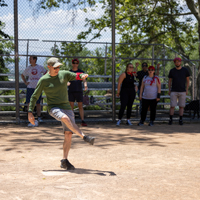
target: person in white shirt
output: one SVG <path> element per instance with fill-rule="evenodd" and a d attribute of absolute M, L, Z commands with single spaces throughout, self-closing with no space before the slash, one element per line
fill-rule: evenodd
<path fill-rule="evenodd" d="M 35 56 L 30 56 L 29 60 L 30 64 L 31 65 L 27 67 L 21 75 L 22 80 L 23 80 L 27 87 L 26 98 L 26 103 L 28 103 L 28 111 L 29 107 L 30 99 L 32 95 L 33 94 L 38 82 L 42 75 L 44 75 L 47 71 L 43 66 L 36 64 L 37 60 L 37 57 Z M 36 103 L 37 112 L 38 120 L 41 121 L 41 103 L 40 105 L 41 98 L 41 94 L 40 96 Z M 36 125 L 32 125 L 31 123 L 27 125 L 30 126 L 38 126 Z M 26 76 L 28 76 L 28 81 L 26 80 Z"/>

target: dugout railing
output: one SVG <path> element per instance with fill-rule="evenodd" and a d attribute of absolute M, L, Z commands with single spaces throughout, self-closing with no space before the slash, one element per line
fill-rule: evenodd
<path fill-rule="evenodd" d="M 95 91 L 106 91 L 104 95 L 89 94 L 90 99 L 92 96 L 93 100 L 89 105 L 84 105 L 85 111 L 84 111 L 86 116 L 91 116 L 86 118 L 86 121 L 104 121 L 110 120 L 110 115 L 112 112 L 112 94 L 111 96 L 112 82 L 88 82 L 88 87 L 91 94 Z M 166 78 L 160 75 L 161 83 L 161 99 L 158 105 L 157 113 L 160 116 L 156 119 L 165 121 L 168 115 L 170 102 L 169 101 L 170 96 L 168 95 L 167 82 Z M 15 99 L 15 95 L 5 95 L 6 91 L 15 91 L 15 81 L 0 81 L 0 93 L 1 91 L 0 100 L 0 107 L 16 107 Z M 19 84 L 20 95 L 19 93 L 20 101 L 20 107 L 21 109 L 20 114 L 21 122 L 27 122 L 26 113 L 23 109 L 27 104 L 25 103 L 26 91 L 26 86 L 22 81 Z M 132 120 L 139 120 L 139 107 L 140 103 L 136 94 L 136 100 L 134 101 L 132 115 Z M 13 120 L 8 120 L 10 115 L 14 115 L 16 111 L 8 111 L 10 110 L 4 111 L 0 110 L 1 122 L 8 121 L 8 122 Z M 111 76 L 99 75 L 94 75 L 89 78 L 101 79 L 106 78 L 111 78 Z M 43 121 L 49 122 L 51 120 L 47 116 L 47 111 L 42 110 L 42 114 L 44 117 Z M 48 105 L 45 102 L 46 95 L 43 95 L 41 104 L 43 107 Z M 116 100 L 116 106 L 118 106 L 116 110 L 116 114 L 118 114 L 120 103 L 118 97 Z M 76 106 L 74 109 L 75 114 L 78 115 L 78 109 Z M 6 99 L 10 102 L 2 102 L 2 99 Z M 191 99 L 191 96 L 187 96 L 187 99 Z M 94 107 L 98 107 L 98 109 L 91 109 Z M 7 116 L 4 121 L 3 116 Z M 10 74 L 6 74 L 7 76 Z M 86 108 L 90 107 L 90 109 Z M 117 82 L 116 87 L 117 89 Z M 118 78 L 118 76 L 115 77 Z"/>

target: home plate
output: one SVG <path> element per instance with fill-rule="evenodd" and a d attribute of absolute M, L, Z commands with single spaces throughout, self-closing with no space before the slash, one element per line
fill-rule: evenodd
<path fill-rule="evenodd" d="M 43 175 L 48 176 L 58 176 L 65 175 L 70 172 L 62 170 L 43 170 L 42 173 Z"/>

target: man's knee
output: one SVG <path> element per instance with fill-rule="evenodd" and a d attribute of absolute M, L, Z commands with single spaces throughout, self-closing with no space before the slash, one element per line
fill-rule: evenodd
<path fill-rule="evenodd" d="M 68 116 L 66 115 L 64 115 L 61 119 L 61 121 L 65 123 L 66 121 L 66 123 L 70 122 L 70 120 Z"/>
<path fill-rule="evenodd" d="M 70 131 L 64 131 L 65 138 L 71 138 L 73 133 Z"/>
<path fill-rule="evenodd" d="M 83 108 L 83 103 L 82 102 L 78 102 L 78 106 L 79 108 Z"/>

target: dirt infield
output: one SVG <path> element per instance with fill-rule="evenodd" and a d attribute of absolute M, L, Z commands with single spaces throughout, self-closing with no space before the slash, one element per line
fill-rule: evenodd
<path fill-rule="evenodd" d="M 0 125 L 0 200 L 55 200 L 59 199 L 74 200 L 124 200 L 128 199 L 139 200 L 200 200 L 200 124 L 184 124 L 184 126 L 180 126 L 176 124 L 169 126 L 165 124 L 158 124 L 153 127 L 144 126 L 140 127 L 135 126 L 129 127 L 123 125 L 119 128 L 112 124 L 90 124 L 85 128 L 81 128 L 85 134 L 89 134 L 96 137 L 96 141 L 94 146 L 88 145 L 77 136 L 73 134 L 72 145 L 69 156 L 69 160 L 77 168 L 72 172 L 65 171 L 60 168 L 60 159 L 62 159 L 62 147 L 63 137 L 61 125 L 44 125 L 34 128 L 29 128 L 24 125 Z"/>

